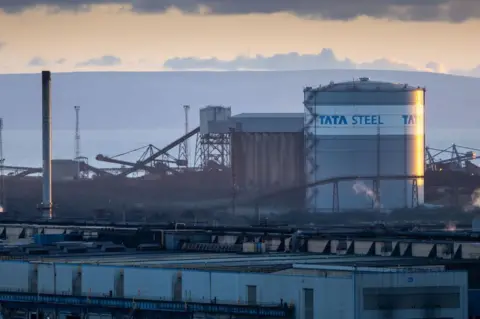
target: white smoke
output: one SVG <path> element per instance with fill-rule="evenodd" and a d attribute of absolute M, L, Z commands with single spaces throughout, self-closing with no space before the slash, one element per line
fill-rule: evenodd
<path fill-rule="evenodd" d="M 379 201 L 377 194 L 371 189 L 362 182 L 356 181 L 353 186 L 353 189 L 357 195 L 359 194 L 363 194 L 368 198 L 372 200 L 374 204 L 374 208 L 378 209 L 382 207 Z"/>
<path fill-rule="evenodd" d="M 477 207 L 475 208 L 480 208 L 480 188 L 474 191 L 471 196 L 472 202 L 472 206 Z"/>
<path fill-rule="evenodd" d="M 465 206 L 464 209 L 465 211 L 469 212 L 475 210 L 480 209 L 480 188 L 477 188 L 471 195 L 471 203 Z"/>
<path fill-rule="evenodd" d="M 456 224 L 454 222 L 450 221 L 445 225 L 445 230 L 448 231 L 456 231 Z"/>

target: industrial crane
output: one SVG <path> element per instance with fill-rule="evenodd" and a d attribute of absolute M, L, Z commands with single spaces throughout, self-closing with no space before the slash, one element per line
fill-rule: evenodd
<path fill-rule="evenodd" d="M 458 171 L 465 171 L 468 173 L 476 175 L 480 173 L 479 167 L 470 162 L 477 159 L 475 152 L 480 152 L 480 149 L 460 146 L 455 144 L 445 149 L 438 149 L 427 147 L 425 153 L 426 159 L 426 170 L 433 171 L 451 170 Z M 441 155 L 449 155 L 449 158 L 441 158 Z"/>

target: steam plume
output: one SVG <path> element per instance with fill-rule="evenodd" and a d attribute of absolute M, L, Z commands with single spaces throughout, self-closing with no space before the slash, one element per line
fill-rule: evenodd
<path fill-rule="evenodd" d="M 374 202 L 374 208 L 379 209 L 377 208 L 381 208 L 381 206 L 376 193 L 362 182 L 356 181 L 353 186 L 353 190 L 354 190 L 356 194 L 365 194 L 366 197 L 370 199 Z"/>
<path fill-rule="evenodd" d="M 468 205 L 463 209 L 468 212 L 480 209 L 480 188 L 477 188 L 471 195 L 471 204 Z"/>

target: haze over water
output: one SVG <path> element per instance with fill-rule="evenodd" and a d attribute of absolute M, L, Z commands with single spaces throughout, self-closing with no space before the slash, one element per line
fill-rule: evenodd
<path fill-rule="evenodd" d="M 96 161 L 95 156 L 99 154 L 112 156 L 150 144 L 160 148 L 164 146 L 183 135 L 182 123 L 178 123 L 178 129 L 121 130 L 81 130 L 81 144 L 82 156 L 88 157 L 90 165 L 101 167 L 115 167 L 115 165 Z M 15 166 L 41 167 L 41 130 L 5 130 L 3 136 L 5 164 Z M 427 129 L 426 135 L 427 145 L 433 148 L 441 149 L 449 147 L 454 143 L 461 146 L 476 148 L 480 148 L 480 129 L 474 130 L 468 129 Z M 53 157 L 57 159 L 70 159 L 74 157 L 74 130 L 53 130 Z M 142 151 L 126 155 L 122 159 L 133 161 L 138 159 Z M 195 138 L 190 140 L 190 148 L 192 155 L 195 148 Z M 170 155 L 178 156 L 176 148 Z"/>
<path fill-rule="evenodd" d="M 74 157 L 74 136 L 75 118 L 74 105 L 80 105 L 81 155 L 88 157 L 91 166 L 112 167 L 109 163 L 97 163 L 94 157 L 98 154 L 112 156 L 150 144 L 161 148 L 184 134 L 184 114 L 182 105 L 191 105 L 189 117 L 191 129 L 199 125 L 199 108 L 209 105 L 220 105 L 230 107 L 233 115 L 243 113 L 273 113 L 304 112 L 302 88 L 308 85 L 324 85 L 332 81 L 338 82 L 365 76 L 375 80 L 423 86 L 427 88 L 425 109 L 427 145 L 436 148 L 447 148 L 451 143 L 480 149 L 478 117 L 480 79 L 422 72 L 375 71 L 362 70 L 314 70 L 310 71 L 274 72 L 144 72 L 134 73 L 112 72 L 54 73 L 52 79 L 52 104 L 53 154 L 54 158 L 70 159 Z M 0 115 L 4 120 L 3 145 L 7 165 L 40 167 L 41 163 L 41 83 L 39 74 L 24 74 L 20 75 L 0 75 Z M 140 152 L 121 158 L 133 161 L 138 159 Z M 193 154 L 195 147 L 195 139 L 190 140 L 190 149 Z M 175 149 L 170 155 L 177 156 Z"/>

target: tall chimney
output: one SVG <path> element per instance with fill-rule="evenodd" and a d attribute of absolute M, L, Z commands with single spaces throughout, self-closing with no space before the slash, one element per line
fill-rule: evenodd
<path fill-rule="evenodd" d="M 43 171 L 43 190 L 41 207 L 43 214 L 43 216 L 51 219 L 53 217 L 52 210 L 52 156 L 52 136 L 51 113 L 51 71 L 42 71 L 42 137 Z"/>

